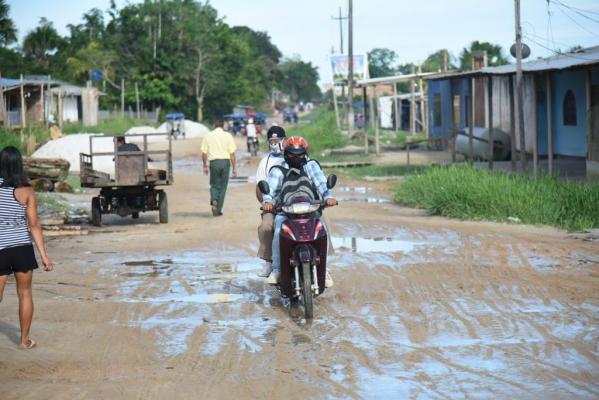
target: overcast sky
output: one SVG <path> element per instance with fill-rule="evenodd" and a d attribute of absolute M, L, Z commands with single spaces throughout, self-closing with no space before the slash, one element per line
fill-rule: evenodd
<path fill-rule="evenodd" d="M 514 0 L 354 0 L 354 53 L 362 53 L 377 47 L 389 48 L 398 53 L 398 63 L 423 61 L 430 53 L 442 48 L 447 48 L 456 55 L 473 40 L 488 41 L 502 45 L 507 51 L 514 40 Z M 285 56 L 298 56 L 318 67 L 321 83 L 330 81 L 331 75 L 328 58 L 332 48 L 339 52 L 339 24 L 330 17 L 337 16 L 339 7 L 347 14 L 347 0 L 211 0 L 212 4 L 230 25 L 246 25 L 255 30 L 266 31 Z M 522 24 L 524 33 L 530 37 L 524 41 L 531 46 L 533 58 L 551 55 L 552 51 L 544 48 L 564 50 L 575 45 L 587 46 L 599 45 L 599 0 L 550 0 L 549 6 L 547 0 L 522 0 Z M 60 33 L 67 35 L 66 25 L 79 23 L 83 13 L 94 7 L 105 11 L 109 6 L 110 0 L 7 0 L 11 8 L 10 15 L 16 23 L 21 38 L 34 27 L 42 16 L 52 20 Z M 116 0 L 118 7 L 138 1 Z M 344 45 L 347 52 L 347 26 L 344 22 Z"/>

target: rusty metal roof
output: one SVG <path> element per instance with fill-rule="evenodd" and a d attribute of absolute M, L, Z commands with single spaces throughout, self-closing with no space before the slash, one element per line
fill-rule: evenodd
<path fill-rule="evenodd" d="M 528 61 L 522 63 L 522 69 L 524 73 L 533 73 L 547 71 L 563 70 L 599 64 L 599 46 L 596 46 L 569 53 L 561 53 L 550 57 Z M 516 74 L 516 64 L 509 64 L 507 65 L 492 67 L 485 67 L 477 70 L 469 71 L 456 71 L 437 74 L 425 77 L 424 79 L 431 80 L 448 79 L 466 77 L 471 78 L 479 76 Z"/>

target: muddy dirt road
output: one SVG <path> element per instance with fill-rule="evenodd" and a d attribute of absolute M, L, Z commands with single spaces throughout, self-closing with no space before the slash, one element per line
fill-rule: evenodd
<path fill-rule="evenodd" d="M 389 204 L 384 187 L 341 181 L 336 192 L 342 206 L 330 210 L 336 251 L 330 262 L 336 285 L 316 300 L 314 321 L 291 320 L 276 291 L 255 276 L 261 265 L 255 257 L 258 216 L 253 183 L 230 186 L 223 217 L 214 219 L 209 211 L 207 179 L 201 175 L 197 141 L 176 142 L 176 184 L 168 189 L 171 223 L 160 226 L 154 213 L 143 214 L 139 220 L 106 218 L 105 232 L 82 237 L 51 240 L 48 250 L 57 264 L 55 273 L 36 272 L 34 279 L 35 316 L 31 335 L 40 345 L 33 351 L 17 350 L 18 322 L 14 281 L 9 282 L 0 310 L 0 399 L 33 399 L 358 398 L 387 399 L 414 398 L 599 398 L 599 241 L 583 241 L 553 229 L 446 220 Z M 251 174 L 257 162 L 242 160 L 241 175 Z"/>

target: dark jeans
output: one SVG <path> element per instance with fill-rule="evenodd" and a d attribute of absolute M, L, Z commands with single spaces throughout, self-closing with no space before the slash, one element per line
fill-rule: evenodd
<path fill-rule="evenodd" d="M 210 179 L 210 190 L 211 204 L 215 199 L 217 202 L 218 211 L 222 212 L 225 196 L 229 178 L 230 168 L 230 159 L 218 159 L 209 161 Z"/>

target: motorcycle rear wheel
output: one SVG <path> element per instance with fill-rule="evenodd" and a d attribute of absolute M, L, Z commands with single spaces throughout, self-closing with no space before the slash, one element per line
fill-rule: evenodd
<path fill-rule="evenodd" d="M 309 319 L 313 318 L 313 299 L 312 286 L 311 267 L 309 262 L 302 263 L 303 296 L 303 300 L 305 312 L 305 318 Z"/>

